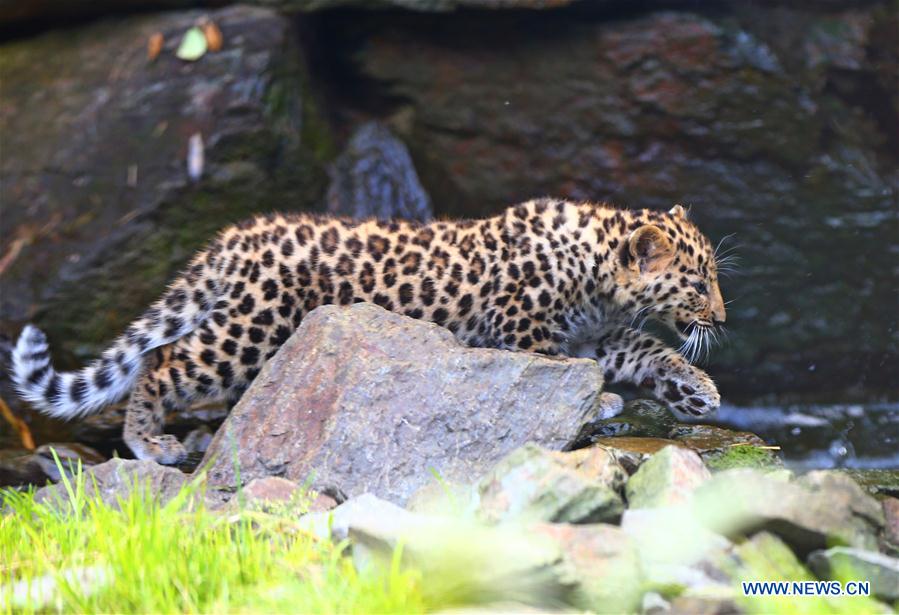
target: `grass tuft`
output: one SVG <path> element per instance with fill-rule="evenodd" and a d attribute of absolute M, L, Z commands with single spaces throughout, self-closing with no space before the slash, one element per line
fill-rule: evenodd
<path fill-rule="evenodd" d="M 64 507 L 35 501 L 33 492 L 4 491 L 0 496 L 4 509 L 0 519 L 0 611 L 29 613 L 47 609 L 71 612 L 308 612 L 339 613 L 425 611 L 418 574 L 402 569 L 356 571 L 342 546 L 317 539 L 297 528 L 298 509 L 286 509 L 275 513 L 247 510 L 226 514 L 208 511 L 196 495 L 201 488 L 197 480 L 164 505 L 145 489 L 133 489 L 128 497 L 111 506 L 97 496 L 85 496 L 85 475 L 79 472 L 63 481 L 69 500 Z"/>

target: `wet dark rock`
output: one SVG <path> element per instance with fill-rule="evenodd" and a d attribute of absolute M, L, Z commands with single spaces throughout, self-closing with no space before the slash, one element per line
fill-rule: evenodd
<path fill-rule="evenodd" d="M 808 559 L 808 565 L 819 578 L 830 579 L 844 579 L 850 574 L 852 579 L 870 581 L 872 595 L 888 601 L 899 600 L 899 559 L 879 553 L 844 547 L 835 547 L 827 550 L 813 552 Z"/>
<path fill-rule="evenodd" d="M 601 438 L 618 437 L 642 437 L 667 438 L 670 431 L 678 425 L 676 418 L 668 409 L 657 401 L 646 399 L 635 399 L 625 403 L 623 411 L 615 416 L 595 421 L 585 425 L 578 439 L 578 445 L 585 446 Z"/>
<path fill-rule="evenodd" d="M 0 487 L 10 487 L 26 485 L 42 485 L 46 483 L 47 477 L 34 452 L 26 449 L 10 449 L 0 449 Z"/>
<path fill-rule="evenodd" d="M 411 158 L 404 144 L 395 137 L 386 126 L 371 121 L 357 129 L 343 153 L 336 159 L 331 168 L 331 183 L 327 195 L 327 210 L 332 214 L 357 218 L 376 218 L 384 220 L 399 218 L 427 221 L 433 218 L 429 197 L 420 183 Z"/>
<path fill-rule="evenodd" d="M 76 443 L 51 443 L 39 446 L 33 451 L 14 449 L 0 451 L 0 486 L 23 486 L 27 485 L 42 486 L 50 482 L 59 482 L 63 472 L 69 477 L 76 472 L 79 466 L 84 469 L 106 461 L 105 457 L 90 447 Z"/>
<path fill-rule="evenodd" d="M 636 399 L 626 403 L 623 413 L 612 417 L 595 421 L 585 426 L 579 435 L 577 445 L 584 446 L 592 444 L 613 447 L 623 455 L 631 473 L 650 454 L 659 451 L 665 446 L 675 444 L 689 448 L 697 452 L 711 470 L 721 470 L 733 467 L 757 467 L 770 468 L 781 467 L 782 463 L 773 450 L 763 448 L 766 443 L 754 433 L 737 431 L 710 425 L 679 423 L 667 408 L 657 401 L 646 399 Z"/>
<path fill-rule="evenodd" d="M 187 481 L 187 476 L 177 469 L 160 465 L 151 461 L 126 460 L 116 458 L 92 467 L 85 472 L 84 489 L 86 498 L 98 497 L 109 506 L 117 507 L 120 498 L 127 498 L 135 488 L 163 503 L 176 496 Z M 66 509 L 72 505 L 68 493 L 62 483 L 40 488 L 35 495 L 36 502 Z"/>
<path fill-rule="evenodd" d="M 50 481 L 55 482 L 60 481 L 63 472 L 70 477 L 80 468 L 85 470 L 90 467 L 105 462 L 107 458 L 92 448 L 78 443 L 52 443 L 39 446 L 34 452 L 37 461 Z"/>
<path fill-rule="evenodd" d="M 764 448 L 767 444 L 758 436 L 749 432 L 742 432 L 711 425 L 679 423 L 668 409 L 657 401 L 646 399 L 636 399 L 626 403 L 623 412 L 615 416 L 594 421 L 584 427 L 579 435 L 575 446 L 587 446 L 594 444 L 616 447 L 620 450 L 629 449 L 636 454 L 629 466 L 639 465 L 646 453 L 656 452 L 668 443 L 676 442 L 697 452 L 711 470 L 720 470 L 736 467 L 749 467 L 772 468 L 781 467 L 782 463 L 774 450 Z"/>
<path fill-rule="evenodd" d="M 765 446 L 766 444 L 762 439 L 753 433 L 736 431 L 709 425 L 696 424 L 698 425 L 678 425 L 671 429 L 667 437 L 674 439 L 696 451 L 702 453 L 722 452 L 730 447 L 738 445 Z"/>
<path fill-rule="evenodd" d="M 40 0 L 25 2 L 14 0 L 0 0 L 0 26 L 11 26 L 33 21 L 58 20 L 62 21 L 116 11 L 129 12 L 137 9 L 156 8 L 186 8 L 196 3 L 189 0 Z"/>
<path fill-rule="evenodd" d="M 503 521 L 538 521 L 580 523 L 590 523 L 616 520 L 624 510 L 624 503 L 620 495 L 626 479 L 626 473 L 611 453 L 599 447 L 564 453 L 551 451 L 529 444 L 512 452 L 483 477 L 479 484 L 479 516 L 484 520 L 495 523 Z"/>
<path fill-rule="evenodd" d="M 766 448 L 766 442 L 753 433 L 736 431 L 709 425 L 678 425 L 667 436 L 695 451 L 701 456 L 704 463 L 713 471 L 723 470 L 738 467 L 749 467 L 773 469 L 782 467 L 783 463 L 772 448 Z"/>
<path fill-rule="evenodd" d="M 244 481 L 272 474 L 301 482 L 311 478 L 313 490 L 341 493 L 351 496 L 369 492 L 402 504 L 435 473 L 447 480 L 469 480 L 484 473 L 506 454 L 529 441 L 554 450 L 565 449 L 582 424 L 596 413 L 602 382 L 602 372 L 592 360 L 561 360 L 532 354 L 462 347 L 448 330 L 386 311 L 374 305 L 360 303 L 351 307 L 323 306 L 307 315 L 295 333 L 265 367 L 217 433 L 204 461 L 211 485 L 236 487 L 235 462 Z"/>
<path fill-rule="evenodd" d="M 412 123 L 404 137 L 438 213 L 475 215 L 527 198 L 554 195 L 668 209 L 674 201 L 692 205 L 691 216 L 715 241 L 731 234 L 739 256 L 739 275 L 722 282 L 726 298 L 737 298 L 728 315 L 734 332 L 710 368 L 725 393 L 731 396 L 805 392 L 821 401 L 852 390 L 854 398 L 894 397 L 899 351 L 894 268 L 881 266 L 883 255 L 896 252 L 899 230 L 895 201 L 899 190 L 896 97 L 895 9 L 885 0 L 838 11 L 768 4 L 709 13 L 648 10 L 610 20 L 571 17 L 563 12 L 405 20 L 386 17 L 363 26 L 357 59 L 363 76 L 383 85 L 383 95 L 402 99 Z"/>
<path fill-rule="evenodd" d="M 214 435 L 212 431 L 204 425 L 189 432 L 182 442 L 188 454 L 204 454 L 210 445 Z"/>
<path fill-rule="evenodd" d="M 636 472 L 640 465 L 656 453 L 668 446 L 680 446 L 676 441 L 662 438 L 620 436 L 622 437 L 598 438 L 594 445 L 610 451 L 630 475 Z"/>
<path fill-rule="evenodd" d="M 2 254 L 14 254 L 0 280 L 0 331 L 14 338 L 22 324 L 31 320 L 47 331 L 60 368 L 72 367 L 97 352 L 160 294 L 169 278 L 222 226 L 260 211 L 309 208 L 322 200 L 326 177 L 318 152 L 328 137 L 303 83 L 306 77 L 292 21 L 268 10 L 243 6 L 205 12 L 192 11 L 123 17 L 0 44 L 0 70 L 4 79 L 0 125 L 6 154 L 0 160 L 3 207 Z M 188 64 L 173 55 L 181 36 L 203 14 L 213 19 L 224 34 L 224 49 Z M 199 132 L 205 144 L 205 170 L 199 182 L 189 181 L 185 163 L 188 139 Z M 153 63 L 147 60 L 146 41 L 155 31 L 165 34 L 165 49 Z"/>

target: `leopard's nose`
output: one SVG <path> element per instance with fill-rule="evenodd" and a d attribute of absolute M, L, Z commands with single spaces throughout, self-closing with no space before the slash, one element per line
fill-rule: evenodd
<path fill-rule="evenodd" d="M 717 325 L 723 324 L 726 320 L 726 311 L 724 306 L 723 301 L 719 300 L 714 302 L 710 311 L 711 319 L 714 324 Z"/>

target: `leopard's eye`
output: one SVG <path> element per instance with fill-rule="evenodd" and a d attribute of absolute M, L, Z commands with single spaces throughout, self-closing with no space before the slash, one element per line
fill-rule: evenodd
<path fill-rule="evenodd" d="M 694 282 L 692 285 L 697 292 L 702 295 L 708 295 L 708 290 L 707 285 L 703 282 Z"/>

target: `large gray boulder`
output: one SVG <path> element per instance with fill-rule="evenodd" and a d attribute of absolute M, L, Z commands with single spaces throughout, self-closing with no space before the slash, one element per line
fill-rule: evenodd
<path fill-rule="evenodd" d="M 211 486 L 235 487 L 238 467 L 242 481 L 272 474 L 312 485 L 318 492 L 358 495 L 366 492 L 402 504 L 435 473 L 447 481 L 468 482 L 490 469 L 499 459 L 528 441 L 559 451 L 573 439 L 581 425 L 597 412 L 602 382 L 602 371 L 589 359 L 562 360 L 533 354 L 463 347 L 448 330 L 392 313 L 368 303 L 350 307 L 322 306 L 308 315 L 295 333 L 263 369 L 218 432 L 203 461 Z"/>

